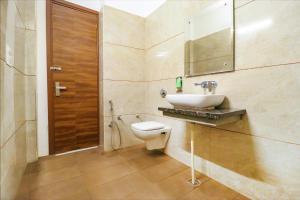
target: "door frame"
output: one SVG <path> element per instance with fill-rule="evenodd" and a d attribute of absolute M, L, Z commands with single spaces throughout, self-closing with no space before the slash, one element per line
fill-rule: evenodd
<path fill-rule="evenodd" d="M 103 118 L 102 93 L 103 95 L 102 88 L 102 72 L 102 56 L 100 56 L 100 49 L 99 40 L 102 41 L 102 31 L 100 35 L 99 32 L 100 28 L 102 28 L 102 24 L 100 18 L 100 16 L 102 20 L 102 14 L 96 11 L 79 5 L 68 2 L 64 0 L 46 0 L 46 40 L 47 62 L 47 77 L 48 99 L 48 134 L 49 154 L 55 154 L 55 145 L 54 122 L 53 96 L 54 88 L 49 86 L 53 83 L 51 72 L 49 67 L 53 65 L 52 60 L 52 33 L 51 29 L 52 25 L 52 5 L 53 3 L 70 8 L 84 12 L 90 13 L 98 16 L 98 20 L 97 31 L 98 38 L 97 36 L 97 55 L 98 53 L 97 62 L 97 68 L 98 74 L 97 79 L 98 85 L 97 83 L 98 89 L 98 104 L 97 108 L 98 116 L 98 145 L 101 145 L 103 140 Z"/>

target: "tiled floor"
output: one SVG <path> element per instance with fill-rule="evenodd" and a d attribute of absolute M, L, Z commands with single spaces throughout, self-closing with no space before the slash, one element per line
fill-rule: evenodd
<path fill-rule="evenodd" d="M 188 200 L 228 200 L 241 200 L 248 199 L 234 191 L 201 174 L 196 175 L 203 183 L 197 187 L 193 187 L 186 182 L 190 177 L 190 171 L 188 167 L 160 152 L 149 152 L 140 146 L 109 153 L 103 153 L 100 149 L 96 149 L 60 156 L 52 156 L 40 159 L 38 162 L 30 164 L 27 169 L 22 181 L 17 200 L 100 200 L 104 199 L 115 200 L 119 200 L 123 199 L 130 200 L 169 200 L 173 199 Z"/>

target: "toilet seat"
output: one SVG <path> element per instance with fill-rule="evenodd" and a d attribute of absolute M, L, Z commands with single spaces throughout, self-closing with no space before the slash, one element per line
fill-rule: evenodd
<path fill-rule="evenodd" d="M 147 121 L 145 122 L 141 122 L 132 124 L 132 128 L 143 131 L 148 131 L 153 130 L 162 129 L 166 126 L 165 125 L 154 121 Z"/>
<path fill-rule="evenodd" d="M 145 121 L 147 122 L 142 122 L 131 124 L 131 129 L 132 129 L 135 136 L 140 139 L 145 141 L 146 142 L 146 146 L 148 150 L 156 149 L 160 149 L 164 148 L 169 137 L 171 130 L 171 128 L 161 123 L 153 121 Z"/>

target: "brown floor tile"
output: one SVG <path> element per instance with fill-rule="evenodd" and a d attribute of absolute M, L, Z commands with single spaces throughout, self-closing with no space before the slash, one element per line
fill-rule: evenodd
<path fill-rule="evenodd" d="M 179 199 L 224 200 L 228 199 L 233 200 L 246 200 L 247 198 L 216 182 L 201 174 L 197 174 L 198 178 L 203 182 L 199 187 L 193 187 L 187 182 L 191 177 L 189 168 L 183 164 L 167 156 L 161 152 L 155 151 L 147 151 L 143 145 L 129 148 L 116 151 L 105 153 L 100 149 L 96 149 L 60 156 L 51 156 L 39 159 L 39 161 L 29 165 L 23 178 L 16 200 L 103 200 L 172 200 Z"/>
<path fill-rule="evenodd" d="M 194 190 L 186 195 L 186 196 L 181 199 L 186 200 L 200 200 L 198 199 L 205 200 L 230 200 L 234 199 L 237 195 L 238 193 L 223 185 L 211 179 L 210 180 L 203 183 Z"/>
<path fill-rule="evenodd" d="M 158 183 L 159 188 L 160 188 L 170 197 L 178 198 L 181 197 L 197 188 L 189 183 L 189 181 L 191 178 L 191 170 L 189 169 L 187 169 L 183 171 L 167 178 Z M 202 174 L 198 173 L 196 173 L 196 177 L 199 178 L 197 179 L 203 183 L 209 180 L 210 179 L 206 176 Z"/>
<path fill-rule="evenodd" d="M 108 168 L 114 165 L 124 163 L 124 159 L 123 159 L 118 155 L 109 156 L 107 155 L 89 155 L 83 159 L 79 158 L 77 158 L 78 166 L 81 172 L 86 173 L 84 172 L 88 172 L 91 170 L 96 169 L 100 170 L 101 169 Z"/>
<path fill-rule="evenodd" d="M 76 199 L 85 200 L 90 200 L 90 197 L 88 192 L 84 185 L 82 180 L 81 177 L 76 177 L 66 180 L 67 181 L 62 181 L 47 185 L 39 187 L 34 190 L 30 192 L 30 200 L 59 200 L 74 199 L 76 196 Z"/>
<path fill-rule="evenodd" d="M 129 160 L 140 157 L 147 155 L 149 153 L 146 149 L 146 148 L 139 147 L 139 148 L 122 149 L 122 150 L 117 151 L 120 156 L 126 160 Z"/>
<path fill-rule="evenodd" d="M 33 173 L 25 176 L 24 178 L 28 179 L 29 182 L 30 180 L 30 190 L 32 190 L 38 187 L 50 184 L 61 181 L 67 180 L 75 177 L 80 176 L 80 172 L 76 166 L 73 167 L 65 168 L 58 170 L 47 172 L 43 172 Z"/>
<path fill-rule="evenodd" d="M 33 163 L 30 163 L 26 169 L 26 174 L 41 172 L 48 172 L 62 169 L 63 168 L 67 168 L 76 165 L 76 160 L 74 154 L 66 154 L 68 155 L 54 156 L 50 156 L 41 158 L 37 161 Z"/>
<path fill-rule="evenodd" d="M 130 174 L 119 179 L 103 184 L 94 186 L 89 188 L 89 190 L 91 194 L 93 200 L 112 199 L 123 199 L 129 195 L 137 192 L 154 185 L 150 182 L 140 174 L 137 172 L 134 173 Z"/>
<path fill-rule="evenodd" d="M 173 159 L 170 159 L 152 167 L 146 168 L 146 169 L 141 171 L 142 174 L 151 181 L 156 182 L 160 181 L 168 177 L 187 169 L 187 166 Z"/>
<path fill-rule="evenodd" d="M 110 167 L 105 168 L 101 169 L 95 168 L 90 168 L 90 170 L 82 173 L 82 177 L 84 178 L 85 183 L 89 186 L 98 185 L 112 181 L 120 178 L 134 172 L 134 169 L 130 167 L 127 163 L 120 163 L 122 164 L 117 164 Z"/>
<path fill-rule="evenodd" d="M 150 152 L 152 153 L 148 153 L 143 156 L 141 156 L 131 159 L 127 161 L 131 167 L 132 167 L 137 170 L 141 170 L 147 168 L 161 163 L 164 161 L 170 160 L 170 157 L 166 156 L 164 153 L 160 152 Z"/>
<path fill-rule="evenodd" d="M 237 196 L 233 199 L 236 200 L 250 200 L 250 199 L 246 197 L 241 194 L 237 194 Z"/>

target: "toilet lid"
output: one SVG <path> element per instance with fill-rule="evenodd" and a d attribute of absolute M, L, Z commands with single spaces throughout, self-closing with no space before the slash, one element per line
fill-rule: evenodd
<path fill-rule="evenodd" d="M 144 122 L 136 123 L 132 124 L 132 127 L 135 129 L 143 131 L 148 131 L 152 130 L 163 129 L 165 127 L 164 124 L 159 123 L 154 121 L 146 121 L 148 122 Z"/>

